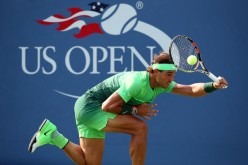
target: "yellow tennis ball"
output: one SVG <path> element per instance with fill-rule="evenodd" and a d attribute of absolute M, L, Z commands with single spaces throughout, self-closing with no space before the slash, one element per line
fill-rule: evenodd
<path fill-rule="evenodd" d="M 197 57 L 194 55 L 190 55 L 187 59 L 187 63 L 190 65 L 195 65 L 197 62 Z"/>

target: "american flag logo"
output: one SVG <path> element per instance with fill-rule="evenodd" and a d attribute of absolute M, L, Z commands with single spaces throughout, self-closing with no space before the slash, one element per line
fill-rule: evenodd
<path fill-rule="evenodd" d="M 84 10 L 79 8 L 73 7 L 75 8 L 70 8 L 67 10 L 71 12 L 70 16 L 66 17 L 60 14 L 56 14 L 49 17 L 43 20 L 38 20 L 37 22 L 43 25 L 49 25 L 56 24 L 60 25 L 56 28 L 59 31 L 68 31 L 76 28 L 80 29 L 78 33 L 73 35 L 77 38 L 83 38 L 94 33 L 102 34 L 104 33 L 101 28 L 100 24 L 97 22 L 93 22 L 87 23 L 86 20 L 94 17 L 101 16 L 104 11 L 109 5 L 110 4 L 106 4 L 99 2 L 93 2 L 88 4 L 90 6 L 90 10 Z"/>

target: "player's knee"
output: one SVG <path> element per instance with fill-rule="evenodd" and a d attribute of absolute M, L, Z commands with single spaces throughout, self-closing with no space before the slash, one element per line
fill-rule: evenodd
<path fill-rule="evenodd" d="M 143 121 L 141 121 L 135 125 L 135 135 L 144 136 L 148 135 L 147 134 L 148 128 L 147 124 Z"/>

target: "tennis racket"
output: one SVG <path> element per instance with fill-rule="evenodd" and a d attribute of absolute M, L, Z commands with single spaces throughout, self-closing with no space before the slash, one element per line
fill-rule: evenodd
<path fill-rule="evenodd" d="M 172 40 L 170 44 L 169 51 L 169 55 L 172 61 L 177 68 L 182 71 L 185 72 L 191 73 L 192 72 L 198 72 L 202 73 L 206 75 L 215 82 L 219 83 L 219 78 L 216 77 L 213 73 L 209 72 L 201 58 L 200 51 L 196 43 L 190 38 L 184 35 L 176 35 Z M 194 55 L 197 59 L 197 62 L 193 65 L 189 65 L 187 61 L 187 59 L 190 55 Z"/>

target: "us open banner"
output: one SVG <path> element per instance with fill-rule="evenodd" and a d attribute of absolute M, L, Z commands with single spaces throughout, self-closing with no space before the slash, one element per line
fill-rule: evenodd
<path fill-rule="evenodd" d="M 154 100 L 158 105 L 159 114 L 147 123 L 149 129 L 148 133 L 146 165 L 186 164 L 197 165 L 247 164 L 247 140 L 248 136 L 247 123 L 247 85 L 244 79 L 247 68 L 246 43 L 248 25 L 247 20 L 247 2 L 242 0 L 232 1 L 211 0 L 207 2 L 194 0 L 184 1 L 150 1 L 146 0 L 138 1 L 123 1 L 57 0 L 52 1 L 46 0 L 2 0 L 0 4 L 1 24 L 0 29 L 0 108 L 2 116 L 0 121 L 1 135 L 1 151 L 0 164 L 74 164 L 61 150 L 53 146 L 43 146 L 31 155 L 27 150 L 29 142 L 41 122 L 46 118 L 54 122 L 61 133 L 74 143 L 79 144 L 73 109 L 76 99 L 89 89 L 105 79 L 120 72 L 137 71 L 145 71 L 151 63 L 154 56 L 162 51 L 168 52 L 171 38 L 179 34 L 184 34 L 193 38 L 199 46 L 209 69 L 214 71 L 217 75 L 224 76 L 228 81 L 230 85 L 226 91 L 218 91 L 201 98 L 191 98 L 170 94 L 164 94 Z M 106 135 L 103 165 L 110 165 L 114 164 L 127 165 L 132 163 L 129 154 L 130 135 L 110 133 Z M 188 74 L 177 71 L 175 81 L 182 84 L 191 84 L 197 82 L 206 82 L 210 81 L 207 77 L 197 74 Z M 243 60 L 237 60 L 233 57 L 239 56 Z"/>

